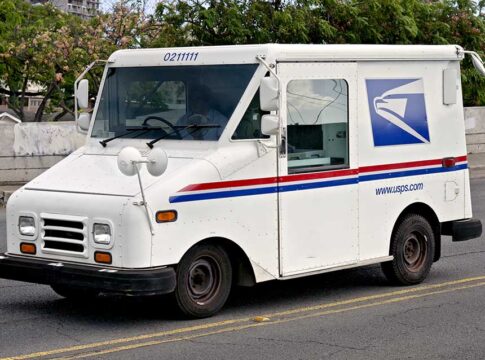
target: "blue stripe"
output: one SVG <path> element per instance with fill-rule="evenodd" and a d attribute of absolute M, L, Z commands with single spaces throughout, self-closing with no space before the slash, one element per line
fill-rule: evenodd
<path fill-rule="evenodd" d="M 442 168 L 444 167 L 410 170 L 403 171 L 368 175 L 361 175 L 357 177 L 345 179 L 295 184 L 258 188 L 235 190 L 179 195 L 172 196 L 168 199 L 170 203 L 188 202 L 192 201 L 205 200 L 256 195 L 267 194 L 281 192 L 287 192 L 304 190 L 348 185 L 360 182 L 370 181 L 420 175 L 457 171 L 467 169 L 467 164 L 461 164 L 451 168 Z"/>
<path fill-rule="evenodd" d="M 286 192 L 304 190 L 319 188 L 340 186 L 359 183 L 357 177 L 356 178 L 308 183 L 304 183 L 280 186 L 274 186 L 261 188 L 237 190 L 232 190 L 217 192 L 192 194 L 173 196 L 169 198 L 169 203 L 185 202 L 192 201 L 213 199 L 233 197 L 246 196 L 282 192 Z"/>
<path fill-rule="evenodd" d="M 172 203 L 185 202 L 192 201 L 213 199 L 234 197 L 256 195 L 272 193 L 277 193 L 277 186 L 271 186 L 273 187 L 256 188 L 250 189 L 236 190 L 232 190 L 217 192 L 204 193 L 181 195 L 176 195 L 169 198 L 169 202 Z"/>
<path fill-rule="evenodd" d="M 338 180 L 325 181 L 321 182 L 305 183 L 296 184 L 279 186 L 279 192 L 286 192 L 304 190 L 319 188 L 339 186 L 347 185 L 352 184 L 358 184 L 358 177 L 353 178 Z"/>

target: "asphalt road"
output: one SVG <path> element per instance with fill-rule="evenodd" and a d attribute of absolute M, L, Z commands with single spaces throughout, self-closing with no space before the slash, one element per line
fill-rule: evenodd
<path fill-rule="evenodd" d="M 247 289 L 237 289 L 223 311 L 213 318 L 193 321 L 184 321 L 174 318 L 166 300 L 133 298 L 101 298 L 90 303 L 74 303 L 57 296 L 49 287 L 0 279 L 0 358 L 13 357 L 20 359 L 38 358 L 165 359 L 317 359 L 423 359 L 483 359 L 485 355 L 485 242 L 483 238 L 461 243 L 452 243 L 448 237 L 443 239 L 443 258 L 434 265 L 428 279 L 421 285 L 414 287 L 393 287 L 386 282 L 377 265 L 284 282 L 270 282 Z M 472 181 L 472 194 L 475 216 L 485 221 L 485 179 Z M 5 209 L 0 209 L 0 252 L 5 250 Z"/>

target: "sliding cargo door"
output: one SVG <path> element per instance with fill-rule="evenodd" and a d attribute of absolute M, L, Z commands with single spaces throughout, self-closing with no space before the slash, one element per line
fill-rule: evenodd
<path fill-rule="evenodd" d="M 283 137 L 284 145 L 280 147 L 279 162 L 280 271 L 281 276 L 291 276 L 355 263 L 358 259 L 358 189 L 356 120 L 356 63 L 280 63 L 277 71 L 283 82 L 282 94 L 283 106 L 280 113 L 284 124 Z"/>

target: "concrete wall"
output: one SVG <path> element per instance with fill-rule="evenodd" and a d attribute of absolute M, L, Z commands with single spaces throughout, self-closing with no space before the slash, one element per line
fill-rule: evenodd
<path fill-rule="evenodd" d="M 0 185 L 6 185 L 24 183 L 29 181 L 84 144 L 85 136 L 78 133 L 74 122 L 45 122 L 39 123 L 0 124 Z M 471 155 L 470 160 L 485 153 L 485 107 L 469 107 L 464 110 L 468 151 Z"/>
<path fill-rule="evenodd" d="M 40 123 L 0 124 L 0 185 L 5 185 L 23 183 L 29 181 L 47 169 L 84 144 L 85 140 L 85 135 L 78 134 L 74 122 L 46 122 Z"/>
<path fill-rule="evenodd" d="M 468 153 L 477 154 L 481 153 L 485 153 L 485 107 L 469 107 L 464 109 L 466 131 L 467 145 Z"/>

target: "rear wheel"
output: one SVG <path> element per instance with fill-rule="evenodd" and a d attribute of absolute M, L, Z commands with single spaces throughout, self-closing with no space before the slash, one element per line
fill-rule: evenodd
<path fill-rule="evenodd" d="M 99 293 L 98 291 L 94 290 L 81 288 L 77 288 L 66 285 L 53 284 L 51 287 L 57 294 L 68 299 L 76 301 L 76 300 L 91 299 L 96 297 Z"/>
<path fill-rule="evenodd" d="M 434 233 L 430 224 L 423 216 L 415 214 L 411 214 L 404 217 L 397 226 L 397 228 L 391 240 L 391 246 L 390 253 L 394 258 L 393 260 L 382 264 L 382 269 L 388 280 L 396 284 L 407 285 L 411 285 L 419 283 L 423 281 L 429 273 L 432 264 L 435 245 Z"/>
<path fill-rule="evenodd" d="M 182 259 L 177 268 L 177 283 L 174 295 L 177 306 L 184 315 L 195 318 L 201 318 L 211 316 L 220 310 L 225 303 L 230 293 L 232 280 L 232 270 L 231 263 L 227 254 L 224 249 L 218 246 L 208 244 L 206 245 L 198 245 L 191 249 Z"/>

